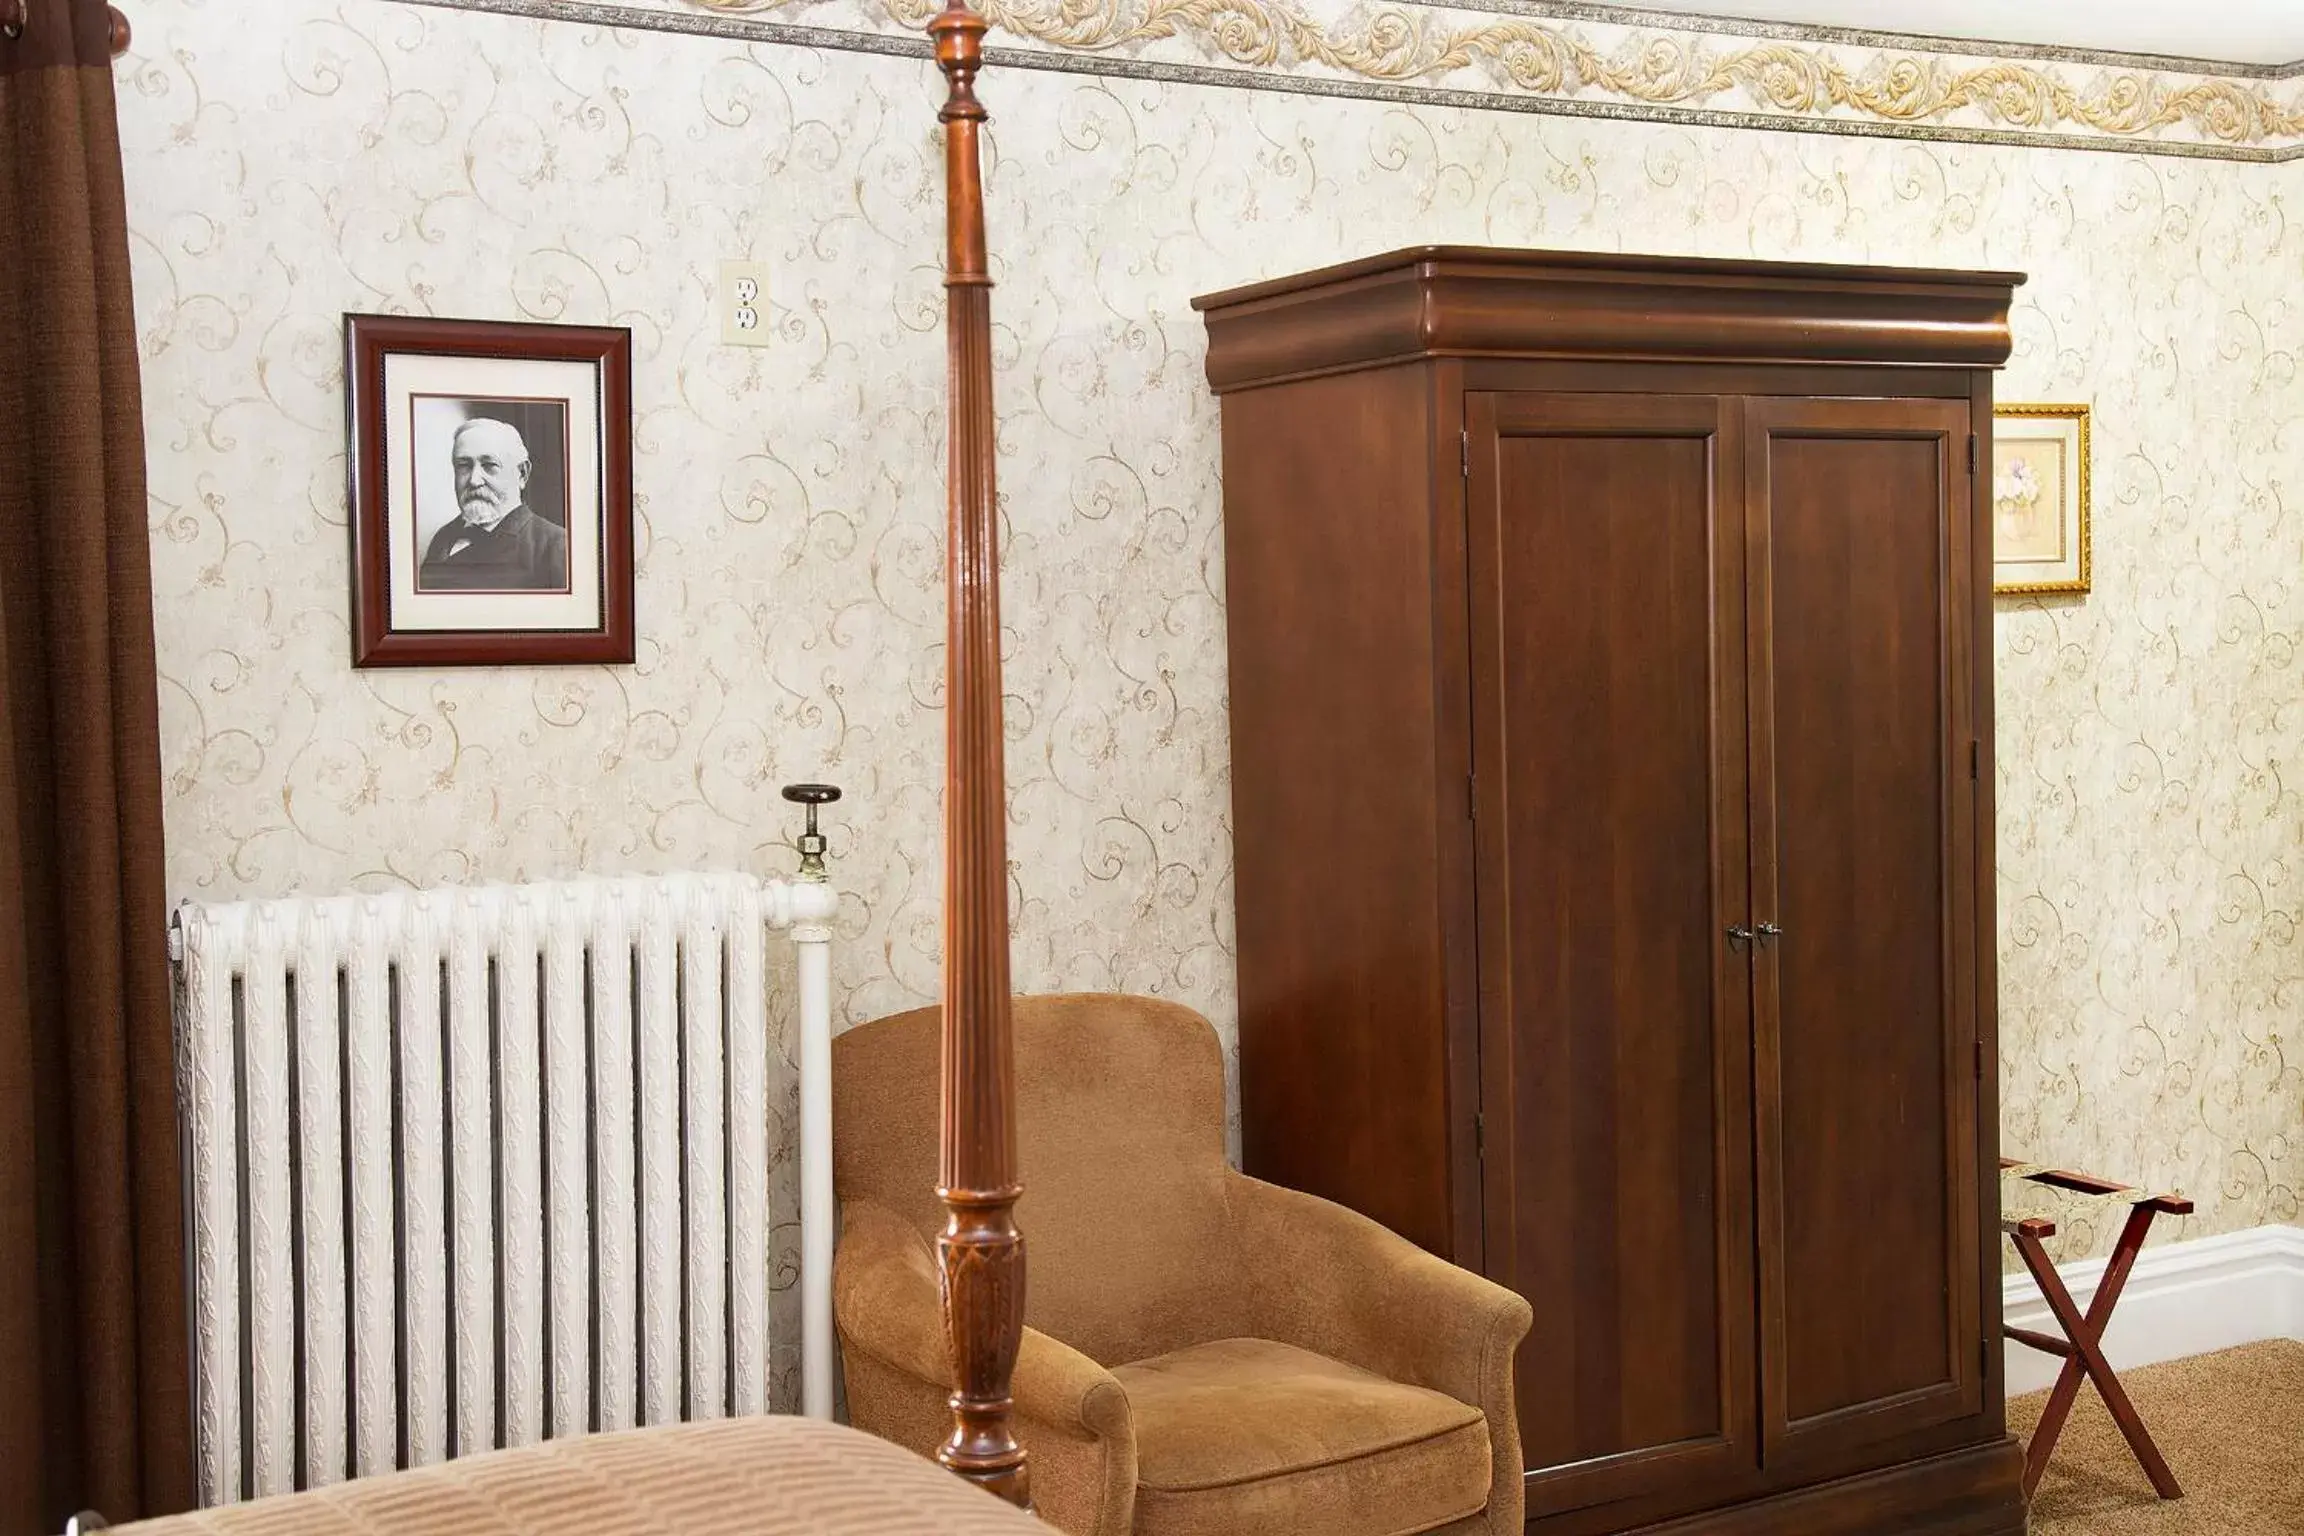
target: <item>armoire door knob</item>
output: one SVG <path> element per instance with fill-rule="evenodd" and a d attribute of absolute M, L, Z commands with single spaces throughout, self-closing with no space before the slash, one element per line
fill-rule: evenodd
<path fill-rule="evenodd" d="M 1772 923 L 1764 922 L 1759 924 L 1756 931 L 1758 939 L 1764 943 L 1782 936 L 1784 930 Z"/>
<path fill-rule="evenodd" d="M 1756 938 L 1755 930 L 1745 926 L 1737 925 L 1728 928 L 1725 933 L 1733 946 L 1742 946 L 1751 944 Z"/>

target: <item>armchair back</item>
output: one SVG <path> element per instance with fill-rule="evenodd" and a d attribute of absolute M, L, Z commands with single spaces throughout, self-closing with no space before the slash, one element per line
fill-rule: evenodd
<path fill-rule="evenodd" d="M 1059 994 L 1014 1000 L 1014 1062 L 1023 1199 L 1017 1209 L 1029 1256 L 1026 1322 L 1108 1367 L 1247 1331 L 1251 1311 L 1226 1205 L 1223 1066 L 1217 1036 L 1205 1017 L 1175 1003 L 1120 994 Z M 878 1203 L 913 1223 L 932 1247 L 946 1216 L 935 1193 L 939 1111 L 939 1008 L 930 1006 L 855 1027 L 833 1042 L 834 1174 L 838 1200 Z"/>

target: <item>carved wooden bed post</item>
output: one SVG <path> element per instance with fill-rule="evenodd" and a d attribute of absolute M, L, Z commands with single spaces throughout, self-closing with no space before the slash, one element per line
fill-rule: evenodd
<path fill-rule="evenodd" d="M 989 299 L 978 134 L 987 114 L 973 93 L 986 22 L 962 0 L 953 0 L 928 26 L 949 90 L 943 110 L 947 177 L 948 435 L 948 652 L 940 1192 L 950 1215 L 938 1244 L 948 1345 L 955 1374 L 954 1429 L 937 1457 L 951 1471 L 1029 1509 L 1025 1454 L 1012 1434 L 1010 1384 L 1022 1334 L 1025 1290 L 1024 1243 L 1012 1217 L 1021 1189 L 1017 1166 L 1011 1017 Z"/>

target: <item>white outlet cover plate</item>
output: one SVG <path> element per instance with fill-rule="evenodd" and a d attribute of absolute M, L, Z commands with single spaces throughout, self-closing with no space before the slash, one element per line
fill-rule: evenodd
<path fill-rule="evenodd" d="M 720 264 L 716 299 L 720 320 L 720 338 L 723 345 L 762 347 L 772 345 L 767 263 L 724 259 Z"/>

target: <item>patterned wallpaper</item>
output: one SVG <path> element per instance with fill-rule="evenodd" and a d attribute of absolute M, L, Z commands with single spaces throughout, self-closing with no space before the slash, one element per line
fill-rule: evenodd
<path fill-rule="evenodd" d="M 849 1020 L 929 999 L 936 987 L 942 660 L 940 199 L 932 71 L 917 58 L 364 0 L 273 0 L 259 25 L 228 0 L 142 0 L 120 76 L 147 397 L 172 892 L 193 898 L 721 864 L 788 870 L 786 780 L 829 777 L 850 791 L 829 819 L 846 907 L 835 987 Z M 2300 171 L 2198 160 L 1622 122 L 1011 68 L 985 77 L 1005 518 L 1013 884 L 1019 985 L 1159 991 L 1234 1024 L 1218 438 L 1192 293 L 1410 242 L 1436 240 L 2029 269 L 2005 398 L 2093 400 L 2098 414 L 2095 594 L 2004 604 L 1999 625 L 2003 1077 L 2009 1149 L 2183 1188 L 2201 1201 L 2191 1236 L 2300 1218 L 2304 1056 L 2292 1055 L 2304 969 L 2294 927 L 2304 836 L 2298 650 L 2304 568 L 2286 498 L 2304 482 Z M 635 331 L 640 657 L 632 668 L 354 673 L 348 666 L 339 314 L 356 309 L 615 323 Z M 770 264 L 774 347 L 718 347 L 710 291 L 722 257 Z"/>

